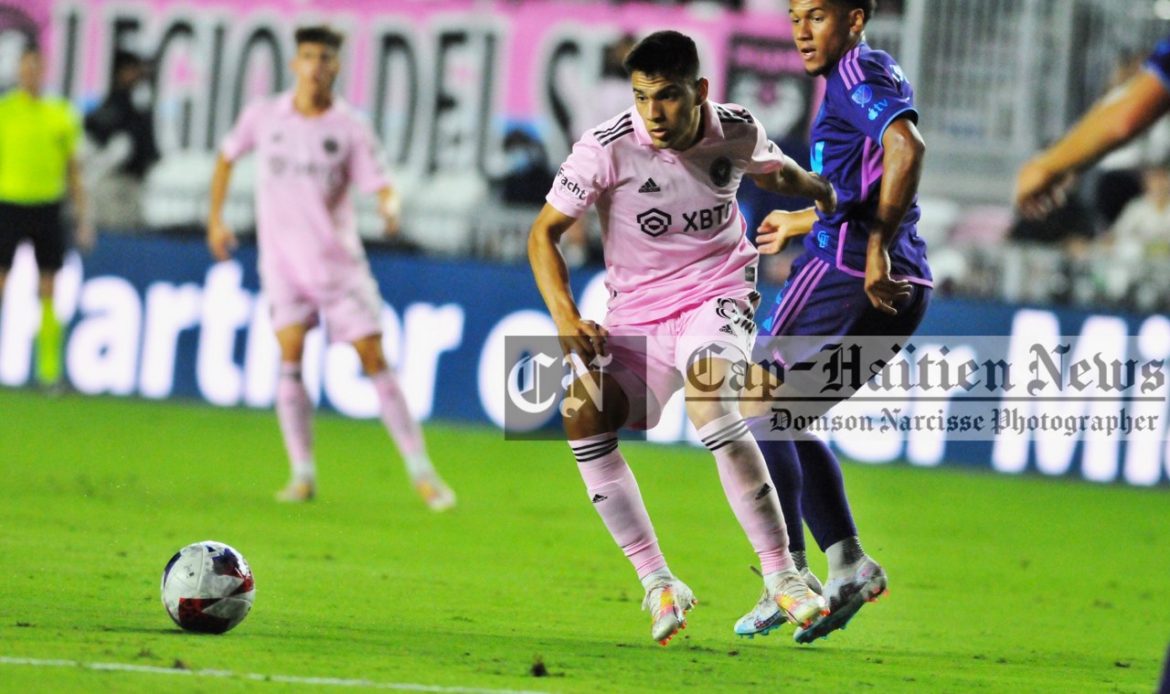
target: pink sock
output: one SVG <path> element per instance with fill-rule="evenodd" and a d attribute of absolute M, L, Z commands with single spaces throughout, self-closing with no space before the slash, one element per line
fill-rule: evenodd
<path fill-rule="evenodd" d="M 293 477 L 301 479 L 314 476 L 312 452 L 312 417 L 313 407 L 302 381 L 300 363 L 282 362 L 275 400 L 275 408 L 292 470 Z"/>
<path fill-rule="evenodd" d="M 634 476 L 618 449 L 617 437 L 613 434 L 605 434 L 584 439 L 569 441 L 591 500 L 611 535 L 633 565 L 640 579 L 654 572 L 665 568 L 666 564 Z"/>
<path fill-rule="evenodd" d="M 762 574 L 791 569 L 794 565 L 787 547 L 787 533 L 777 494 L 771 484 L 764 459 L 744 420 L 737 412 L 719 418 L 702 427 L 698 432 L 703 442 L 714 455 L 720 479 L 729 503 L 760 560 Z"/>
<path fill-rule="evenodd" d="M 416 470 L 422 460 L 426 460 L 425 444 L 420 426 L 409 410 L 407 403 L 393 371 L 387 368 L 369 377 L 377 393 L 381 410 L 381 419 L 405 460 L 412 475 L 427 470 Z M 424 467 L 430 470 L 429 460 Z"/>

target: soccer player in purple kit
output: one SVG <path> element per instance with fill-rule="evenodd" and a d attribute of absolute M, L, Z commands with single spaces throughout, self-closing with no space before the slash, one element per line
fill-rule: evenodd
<path fill-rule="evenodd" d="M 399 202 L 381 161 L 379 144 L 368 122 L 332 90 L 340 69 L 339 52 L 344 36 L 326 25 L 297 29 L 291 68 L 296 81 L 292 90 L 249 105 L 224 140 L 212 179 L 207 241 L 216 260 L 229 259 L 237 238 L 223 221 L 222 212 L 234 161 L 255 150 L 261 162 L 256 194 L 260 278 L 270 306 L 281 361 L 275 406 L 290 463 L 292 480 L 277 496 L 281 501 L 310 501 L 316 494 L 316 472 L 312 448 L 312 404 L 300 375 L 306 334 L 323 316 L 330 340 L 352 343 L 380 401 L 381 418 L 402 455 L 413 485 L 433 511 L 453 507 L 456 497 L 435 471 L 427 454 L 421 428 L 411 413 L 394 372 L 384 358 L 380 320 L 382 302 L 358 234 L 349 189 L 352 183 L 365 192 L 377 194 L 388 234 L 397 231 Z"/>
<path fill-rule="evenodd" d="M 761 333 L 778 338 L 769 345 L 784 364 L 792 364 L 810 355 L 798 351 L 811 343 L 790 338 L 815 337 L 910 336 L 922 320 L 931 295 L 932 277 L 926 261 L 925 244 L 915 232 L 919 211 L 915 200 L 926 146 L 916 128 L 917 117 L 912 90 L 900 68 L 888 54 L 871 49 L 864 41 L 864 29 L 875 8 L 875 0 L 791 0 L 789 17 L 806 72 L 826 79 L 824 99 L 811 131 L 812 170 L 831 181 L 838 194 L 838 206 L 832 213 L 810 209 L 792 213 L 774 212 L 762 223 L 758 243 L 765 252 L 775 252 L 783 237 L 805 234 L 805 252 L 794 262 L 790 277 L 769 312 L 760 315 Z M 815 588 L 820 584 L 807 570 L 801 521 L 805 515 L 818 545 L 827 555 L 829 574 L 823 590 L 831 613 L 796 631 L 794 639 L 805 644 L 845 626 L 861 607 L 886 591 L 887 579 L 883 568 L 863 551 L 845 492 L 840 464 L 826 443 L 810 434 L 775 434 L 764 421 L 753 426 L 784 508 L 792 551 L 807 582 Z M 769 601 L 763 600 L 735 625 L 738 635 L 766 634 L 784 621 Z"/>
<path fill-rule="evenodd" d="M 752 349 L 757 253 L 748 241 L 734 195 L 744 174 L 766 189 L 811 197 L 832 210 L 833 187 L 800 168 L 770 143 L 758 122 L 741 107 L 710 102 L 693 40 L 677 32 L 663 31 L 647 36 L 632 49 L 626 60 L 635 106 L 583 135 L 563 165 L 529 236 L 529 256 L 536 282 L 556 325 L 564 350 L 591 364 L 597 357 L 613 359 L 603 377 L 596 369 L 581 373 L 571 392 L 599 393 L 563 418 L 569 443 L 595 509 L 637 572 L 646 592 L 642 607 L 651 613 L 653 639 L 664 644 L 686 624 L 686 613 L 695 603 L 694 594 L 668 568 L 631 470 L 618 449 L 619 428 L 652 428 L 670 395 L 684 387 L 688 416 L 713 455 L 727 499 L 761 562 L 767 596 L 787 619 L 806 625 L 824 611 L 824 603 L 800 578 L 788 553 L 783 516 L 759 451 L 736 407 L 738 396 L 725 377 L 735 361 L 748 359 Z M 590 205 L 597 205 L 602 225 L 609 307 L 604 326 L 582 318 L 568 286 L 568 270 L 556 242 Z M 713 399 L 692 376 L 684 379 L 689 359 L 702 352 L 721 355 L 707 360 L 713 383 L 723 383 Z M 645 337 L 647 347 L 639 349 L 627 339 Z"/>

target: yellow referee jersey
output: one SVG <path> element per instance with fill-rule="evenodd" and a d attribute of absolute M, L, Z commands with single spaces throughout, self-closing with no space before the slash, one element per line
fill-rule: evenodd
<path fill-rule="evenodd" d="M 66 193 L 68 164 L 78 145 L 80 134 L 80 119 L 68 101 L 52 98 L 35 98 L 21 89 L 13 89 L 0 98 L 0 201 L 19 204 L 38 204 L 55 202 L 63 199 Z"/>

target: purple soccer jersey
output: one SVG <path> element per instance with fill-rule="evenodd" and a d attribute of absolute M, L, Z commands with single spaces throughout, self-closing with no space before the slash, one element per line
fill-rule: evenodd
<path fill-rule="evenodd" d="M 743 175 L 770 173 L 783 167 L 786 157 L 767 138 L 762 127 L 745 109 L 732 104 L 705 103 L 703 109 L 703 138 L 685 151 L 655 149 L 643 122 L 633 107 L 582 136 L 561 168 L 546 201 L 562 213 L 578 219 L 592 205 L 596 205 L 602 227 L 607 286 L 610 291 L 608 324 L 639 324 L 660 321 L 716 297 L 745 295 L 755 288 L 758 253 L 745 237 L 745 222 L 736 203 L 736 193 Z"/>
<path fill-rule="evenodd" d="M 845 54 L 827 77 L 824 100 L 811 133 L 811 163 L 813 171 L 827 177 L 838 191 L 838 207 L 832 215 L 818 214 L 818 220 L 804 242 L 808 250 L 840 271 L 856 277 L 864 277 L 868 232 L 876 214 L 883 172 L 882 138 L 889 125 L 899 118 L 918 119 L 912 88 L 900 68 L 888 54 L 872 49 L 863 42 Z M 927 263 L 925 242 L 917 236 L 916 226 L 920 213 L 916 201 L 906 215 L 890 249 L 892 277 L 932 287 L 932 277 Z"/>

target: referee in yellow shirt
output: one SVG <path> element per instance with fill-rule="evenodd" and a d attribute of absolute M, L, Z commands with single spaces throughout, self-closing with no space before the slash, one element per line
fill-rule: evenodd
<path fill-rule="evenodd" d="M 20 58 L 17 86 L 0 98 L 0 300 L 17 245 L 26 238 L 32 242 L 39 271 L 38 291 L 42 318 L 37 340 L 37 378 L 41 385 L 51 387 L 60 384 L 62 373 L 62 328 L 53 306 L 54 280 L 63 263 L 68 237 L 62 218 L 62 208 L 67 192 L 71 195 L 77 226 L 76 243 L 81 250 L 88 250 L 94 242 L 94 228 L 89 222 L 77 151 L 81 133 L 79 116 L 66 100 L 42 97 L 44 72 L 43 57 L 38 47 L 30 43 Z"/>

